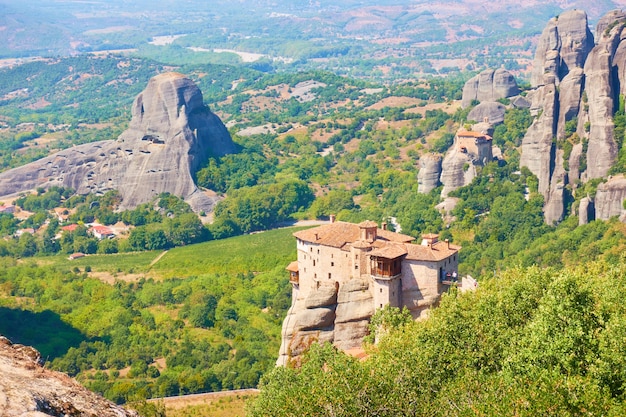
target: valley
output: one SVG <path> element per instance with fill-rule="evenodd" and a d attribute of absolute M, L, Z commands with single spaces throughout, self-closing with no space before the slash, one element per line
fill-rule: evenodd
<path fill-rule="evenodd" d="M 240 3 L 210 11 L 191 0 L 175 10 L 159 2 L 149 13 L 139 13 L 146 5 L 138 1 L 121 13 L 119 2 L 95 3 L 83 10 L 73 2 L 62 3 L 48 21 L 79 22 L 51 39 L 26 42 L 17 31 L 0 55 L 15 60 L 0 70 L 0 335 L 38 349 L 47 369 L 65 372 L 91 390 L 148 416 L 209 415 L 246 415 L 463 415 L 467 413 L 537 415 L 620 414 L 623 409 L 623 310 L 620 306 L 626 240 L 623 34 L 626 18 L 623 12 L 604 13 L 620 2 L 602 2 L 587 11 L 564 11 L 562 2 L 527 3 L 513 14 L 507 1 L 486 10 L 482 2 L 414 2 L 276 3 L 253 2 L 251 17 L 235 13 Z M 341 224 L 368 225 L 388 237 L 395 231 L 419 240 L 425 234 L 458 249 L 458 274 L 477 278 L 478 291 L 467 295 L 454 285 L 436 300 L 422 287 L 414 301 L 429 319 L 412 322 L 411 312 L 381 308 L 358 320 L 364 361 L 312 341 L 280 351 L 283 367 L 275 367 L 294 304 L 301 314 L 340 309 L 343 286 L 357 279 L 341 277 L 328 301 L 291 298 L 295 280 L 285 268 L 296 259 L 302 235 L 317 243 L 317 227 L 336 220 Z M 259 387 L 258 395 L 174 407 L 147 399 Z M 17 5 L 0 2 L 0 25 L 26 24 L 25 10 L 46 10 L 45 2 Z M 309 318 L 306 331 L 321 340 L 334 330 Z"/>

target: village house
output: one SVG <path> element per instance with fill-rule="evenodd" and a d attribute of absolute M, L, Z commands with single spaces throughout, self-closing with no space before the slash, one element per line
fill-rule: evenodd
<path fill-rule="evenodd" d="M 75 231 L 79 226 L 79 225 L 74 223 L 69 225 L 63 226 L 59 229 L 61 229 L 61 232 L 67 232 L 71 233 Z"/>
<path fill-rule="evenodd" d="M 368 281 L 375 309 L 382 308 L 387 305 L 401 308 L 406 306 L 415 319 L 431 306 L 437 303 L 442 293 L 448 289 L 458 277 L 458 253 L 461 247 L 450 243 L 446 240 L 440 241 L 435 233 L 424 235 L 420 244 L 411 243 L 416 239 L 410 236 L 389 231 L 384 223 L 380 229 L 375 222 L 369 221 L 358 224 L 343 222 L 335 222 L 331 215 L 331 223 L 315 228 L 299 231 L 293 234 L 297 240 L 297 261 L 291 263 L 288 268 L 293 289 L 293 299 L 305 298 L 322 285 L 334 284 L 338 287 L 355 278 Z"/>
<path fill-rule="evenodd" d="M 68 209 L 66 208 L 61 207 L 57 207 L 52 210 L 54 214 L 54 215 L 60 223 L 62 223 L 66 222 L 69 218 L 70 213 Z"/>
<path fill-rule="evenodd" d="M 20 229 L 15 232 L 14 236 L 16 237 L 20 237 L 25 234 L 29 234 L 33 235 L 35 234 L 35 230 L 32 228 L 23 228 L 25 229 Z"/>
<path fill-rule="evenodd" d="M 105 239 L 110 239 L 115 237 L 115 235 L 113 231 L 109 228 L 105 226 L 99 225 L 93 225 L 89 230 L 90 233 L 95 237 L 100 240 Z"/>
<path fill-rule="evenodd" d="M 0 205 L 0 214 L 14 214 L 15 212 L 15 206 L 11 205 L 6 205 L 2 204 L 4 205 Z"/>

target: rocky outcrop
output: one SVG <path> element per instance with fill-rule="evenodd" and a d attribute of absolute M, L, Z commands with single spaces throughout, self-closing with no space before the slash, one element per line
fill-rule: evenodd
<path fill-rule="evenodd" d="M 136 412 L 127 410 L 88 390 L 66 375 L 61 373 L 48 370 L 43 368 L 38 352 L 33 348 L 12 343 L 7 339 L 0 336 L 0 415 L 6 416 L 74 416 L 129 417 L 139 417 Z"/>
<path fill-rule="evenodd" d="M 615 103 L 616 95 L 619 90 L 615 84 L 612 72 L 612 62 L 619 43 L 624 24 L 616 24 L 612 29 L 607 28 L 600 36 L 597 46 L 593 48 L 585 64 L 586 85 L 585 90 L 588 101 L 588 119 L 590 126 L 589 137 L 589 150 L 587 154 L 587 166 L 586 179 L 600 178 L 606 176 L 617 155 L 617 145 L 614 138 L 614 127 L 613 116 L 615 109 Z"/>
<path fill-rule="evenodd" d="M 465 108 L 471 105 L 474 100 L 481 102 L 486 101 L 492 102 L 502 98 L 506 98 L 516 96 L 520 91 L 513 75 L 506 70 L 502 69 L 493 70 L 487 69 L 469 80 L 464 84 L 461 107 Z"/>
<path fill-rule="evenodd" d="M 573 68 L 561 81 L 559 91 L 559 106 L 556 136 L 559 141 L 565 139 L 566 133 L 566 122 L 574 120 L 578 117 L 583 89 L 584 78 L 584 72 L 582 68 Z"/>
<path fill-rule="evenodd" d="M 563 13 L 556 18 L 551 19 L 544 29 L 538 43 L 533 64 L 533 70 L 531 76 L 531 86 L 538 86 L 558 82 L 568 74 L 573 68 L 582 68 L 586 60 L 588 54 L 594 46 L 593 36 L 588 27 L 586 13 L 580 10 L 571 10 Z"/>
<path fill-rule="evenodd" d="M 452 191 L 460 187 L 470 184 L 473 179 L 476 175 L 476 171 L 473 158 L 470 154 L 461 152 L 460 150 L 453 146 L 447 153 L 442 163 L 442 171 L 440 180 L 443 185 L 442 196 L 444 198 Z"/>
<path fill-rule="evenodd" d="M 370 287 L 368 282 L 360 279 L 352 279 L 340 286 L 330 285 L 321 285 L 312 291 L 304 298 L 298 296 L 299 291 L 294 291 L 293 295 L 295 299 L 283 323 L 282 334 L 282 341 L 277 365 L 285 365 L 288 359 L 296 357 L 302 353 L 311 343 L 320 342 L 330 342 L 339 349 L 345 350 L 361 347 L 364 337 L 369 333 L 369 321 L 374 312 L 374 302 Z"/>
<path fill-rule="evenodd" d="M 433 154 L 429 153 L 422 156 L 419 161 L 418 182 L 418 193 L 428 193 L 440 185 L 439 179 L 442 167 L 442 159 L 440 155 Z"/>
<path fill-rule="evenodd" d="M 522 141 L 522 153 L 520 159 L 520 166 L 525 166 L 529 168 L 531 172 L 537 176 L 539 181 L 539 187 L 538 191 L 547 199 L 549 195 L 549 186 L 554 163 L 554 148 L 553 139 L 557 125 L 555 116 L 557 95 L 557 89 L 554 83 L 539 86 L 529 93 L 529 97 L 531 100 L 531 115 L 536 116 L 525 135 Z"/>
<path fill-rule="evenodd" d="M 579 214 L 579 225 L 588 224 L 590 221 L 595 219 L 595 205 L 593 201 L 590 197 L 585 197 L 580 201 L 578 210 Z"/>
<path fill-rule="evenodd" d="M 624 201 L 626 198 L 626 179 L 622 174 L 611 178 L 606 182 L 599 185 L 595 197 L 595 218 L 605 220 L 615 216 L 623 216 L 626 212 L 623 205 Z"/>
<path fill-rule="evenodd" d="M 564 210 L 566 185 L 575 181 L 578 177 L 574 178 L 565 170 L 563 144 L 564 140 L 571 140 L 572 123 L 579 137 L 583 137 L 587 107 L 582 101 L 583 90 L 589 83 L 586 66 L 587 58 L 593 47 L 593 36 L 588 27 L 586 14 L 581 10 L 566 11 L 557 18 L 551 20 L 543 31 L 537 46 L 531 79 L 532 88 L 527 97 L 531 102 L 530 110 L 535 119 L 522 140 L 520 165 L 528 167 L 538 178 L 539 184 L 538 191 L 543 195 L 545 203 L 544 214 L 546 222 L 552 224 L 562 219 Z M 581 149 L 571 153 L 567 162 L 574 162 L 577 176 Z"/>
<path fill-rule="evenodd" d="M 531 114 L 535 117 L 522 142 L 520 165 L 528 167 L 539 179 L 539 191 L 544 197 L 545 202 L 544 211 L 546 223 L 558 222 L 563 216 L 563 208 L 567 203 L 567 190 L 571 190 L 575 198 L 578 184 L 593 179 L 606 177 L 617 158 L 621 138 L 616 138 L 614 116 L 619 107 L 619 96 L 626 94 L 626 13 L 622 11 L 613 11 L 602 17 L 597 25 L 595 42 L 588 27 L 586 15 L 581 11 L 573 10 L 562 14 L 548 23 L 538 43 L 531 80 L 532 91 L 527 95 L 531 100 Z M 578 208 L 579 221 L 582 225 L 594 218 L 604 219 L 623 214 L 622 207 L 623 196 L 620 191 L 621 181 L 614 178 L 599 187 L 596 195 L 583 198 Z M 572 149 L 566 162 L 564 149 Z"/>
<path fill-rule="evenodd" d="M 492 125 L 496 125 L 503 122 L 506 109 L 504 105 L 498 102 L 482 102 L 473 108 L 469 113 L 467 117 L 467 121 L 483 122 L 487 122 Z"/>
<path fill-rule="evenodd" d="M 27 165 L 0 174 L 0 195 L 7 195 L 40 187 L 46 188 L 55 185 L 71 187 L 81 194 L 100 193 L 115 189 L 119 191 L 122 198 L 121 208 L 132 208 L 139 204 L 148 202 L 160 193 L 168 192 L 183 198 L 197 211 L 211 211 L 216 198 L 208 197 L 196 187 L 192 175 L 210 155 L 220 156 L 234 151 L 234 145 L 227 130 L 217 116 L 204 105 L 201 91 L 191 80 L 178 73 L 165 73 L 152 78 L 143 92 L 135 99 L 132 109 L 132 119 L 127 130 L 114 141 L 104 141 L 76 146 Z"/>

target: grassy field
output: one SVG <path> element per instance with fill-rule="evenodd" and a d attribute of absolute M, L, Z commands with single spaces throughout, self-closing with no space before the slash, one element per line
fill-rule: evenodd
<path fill-rule="evenodd" d="M 92 255 L 69 261 L 66 255 L 38 258 L 37 262 L 42 265 L 63 266 L 83 270 L 89 266 L 93 272 L 106 272 L 120 278 L 130 274 L 145 275 L 146 278 L 163 279 L 174 277 L 185 277 L 210 273 L 235 273 L 253 271 L 266 271 L 275 267 L 277 262 L 282 262 L 286 265 L 295 258 L 295 240 L 291 235 L 302 228 L 283 228 L 250 235 L 241 236 L 170 249 L 164 256 L 162 251 L 153 251 L 126 253 L 109 255 Z M 161 254 L 163 257 L 154 262 Z"/>
<path fill-rule="evenodd" d="M 245 410 L 247 402 L 252 400 L 256 397 L 257 393 L 250 393 L 230 392 L 226 391 L 217 393 L 199 394 L 181 397 L 169 398 L 158 400 L 165 409 L 167 417 L 243 417 L 246 415 Z"/>

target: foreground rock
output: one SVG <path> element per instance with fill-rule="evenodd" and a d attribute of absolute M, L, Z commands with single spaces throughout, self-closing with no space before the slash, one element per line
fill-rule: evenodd
<path fill-rule="evenodd" d="M 13 344 L 7 339 L 0 336 L 0 416 L 21 416 L 25 417 L 50 416 L 84 416 L 113 417 L 139 417 L 136 412 L 127 410 L 111 402 L 88 390 L 64 374 L 47 370 L 42 367 L 38 352 L 31 347 Z"/>
<path fill-rule="evenodd" d="M 179 73 L 165 73 L 152 78 L 143 92 L 135 99 L 132 110 L 132 119 L 127 130 L 121 134 L 117 140 L 103 141 L 76 146 L 35 162 L 0 174 L 0 195 L 7 195 L 30 190 L 39 187 L 47 188 L 55 185 L 74 188 L 79 194 L 100 193 L 115 189 L 120 192 L 122 199 L 121 209 L 131 208 L 151 200 L 160 193 L 167 192 L 179 196 L 189 203 L 195 211 L 211 211 L 216 199 L 201 192 L 195 184 L 192 175 L 210 155 L 220 156 L 234 151 L 234 145 L 227 130 L 219 118 L 204 105 L 201 91 L 191 80 Z"/>

